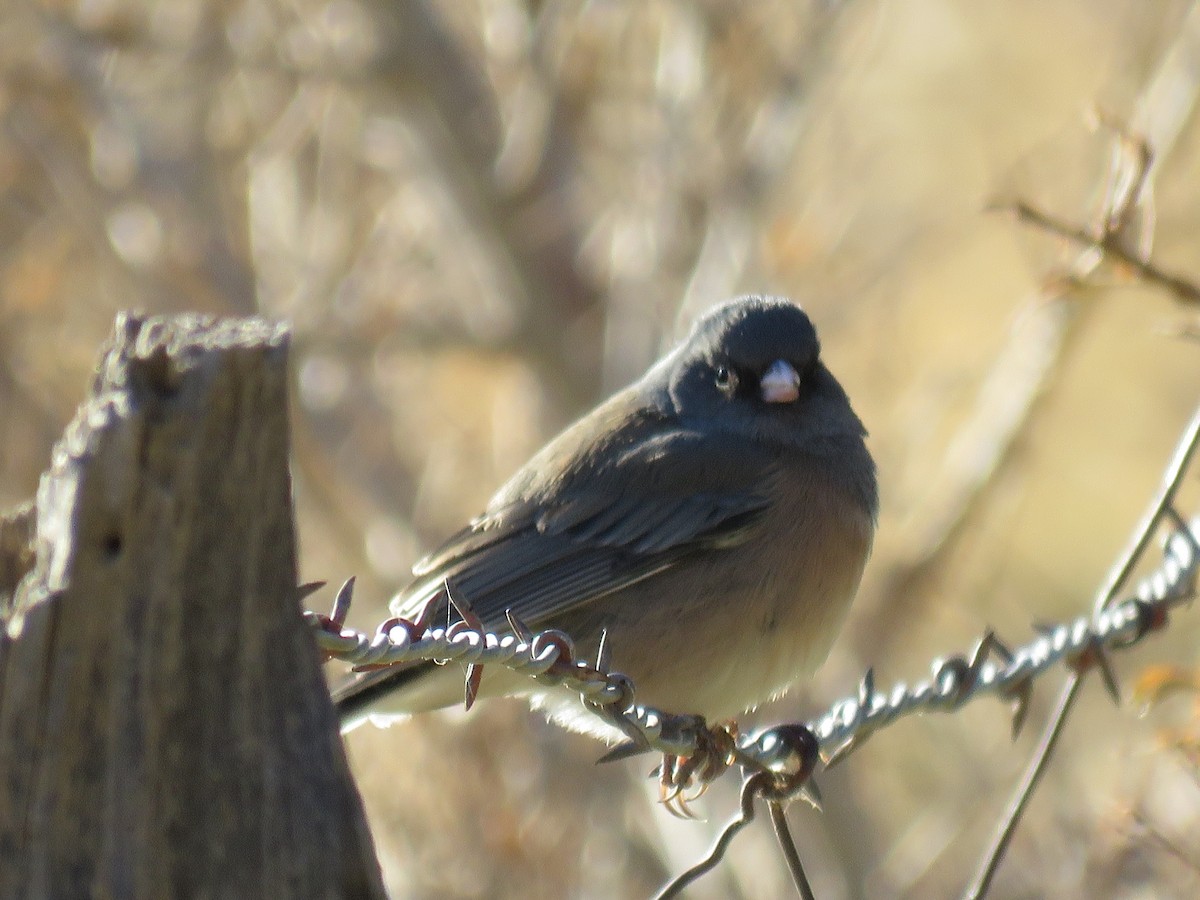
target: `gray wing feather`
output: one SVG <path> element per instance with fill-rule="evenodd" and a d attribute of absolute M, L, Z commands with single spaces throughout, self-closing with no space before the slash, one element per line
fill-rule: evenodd
<path fill-rule="evenodd" d="M 503 628 L 508 609 L 532 627 L 549 627 L 560 616 L 678 564 L 690 554 L 731 546 L 748 538 L 767 507 L 774 462 L 767 453 L 735 439 L 682 428 L 650 428 L 632 421 L 626 433 L 615 436 L 625 448 L 618 454 L 585 454 L 566 467 L 567 474 L 546 485 L 524 473 L 517 476 L 526 487 L 518 496 L 503 488 L 485 515 L 457 534 L 417 567 L 424 577 L 392 602 L 395 614 L 411 617 L 444 583 L 491 628 Z"/>

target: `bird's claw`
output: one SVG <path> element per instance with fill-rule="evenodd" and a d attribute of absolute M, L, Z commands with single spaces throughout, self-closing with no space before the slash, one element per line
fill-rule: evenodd
<path fill-rule="evenodd" d="M 687 757 L 666 753 L 658 770 L 660 801 L 671 814 L 679 818 L 698 819 L 688 805 L 703 796 L 714 781 L 734 764 L 738 729 L 736 723 L 708 726 L 701 721 L 697 733 L 697 749 Z"/>

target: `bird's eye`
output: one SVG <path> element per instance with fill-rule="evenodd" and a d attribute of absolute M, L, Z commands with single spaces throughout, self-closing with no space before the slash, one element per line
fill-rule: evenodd
<path fill-rule="evenodd" d="M 737 384 L 737 375 L 726 366 L 718 366 L 715 371 L 714 380 L 717 387 L 722 391 L 728 394 L 732 394 L 736 390 Z"/>

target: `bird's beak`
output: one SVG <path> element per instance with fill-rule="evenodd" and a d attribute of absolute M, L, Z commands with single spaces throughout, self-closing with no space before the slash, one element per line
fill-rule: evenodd
<path fill-rule="evenodd" d="M 777 360 L 769 366 L 760 379 L 760 390 L 762 401 L 769 403 L 790 403 L 796 401 L 799 396 L 800 377 L 795 368 L 789 363 L 783 360 Z"/>

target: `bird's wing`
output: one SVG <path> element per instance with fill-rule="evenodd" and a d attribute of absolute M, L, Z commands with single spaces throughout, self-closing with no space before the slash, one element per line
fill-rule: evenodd
<path fill-rule="evenodd" d="M 559 616 L 675 565 L 692 553 L 735 545 L 749 538 L 769 503 L 769 487 L 775 468 L 771 454 L 736 438 L 703 432 L 681 426 L 632 420 L 615 430 L 605 452 L 583 447 L 555 479 L 519 475 L 520 489 L 502 489 L 486 513 L 415 567 L 422 579 L 393 602 L 394 613 L 411 618 L 444 583 L 490 628 L 502 626 L 507 610 L 535 628 L 552 625 Z"/>

